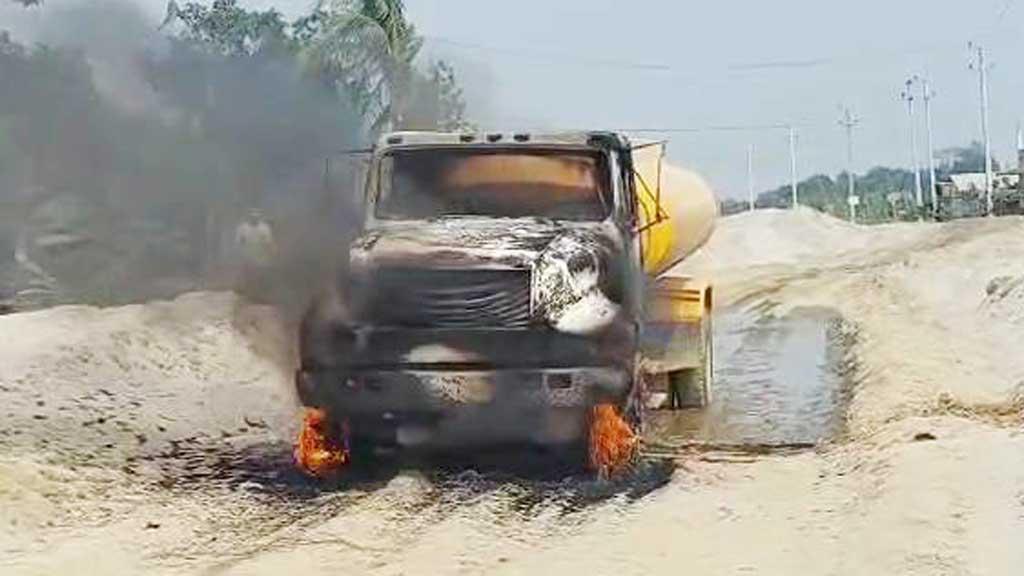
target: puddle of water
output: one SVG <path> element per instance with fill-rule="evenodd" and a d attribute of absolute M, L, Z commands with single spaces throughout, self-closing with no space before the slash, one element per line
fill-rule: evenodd
<path fill-rule="evenodd" d="M 840 425 L 843 388 L 842 366 L 843 346 L 839 337 L 840 319 L 833 311 L 805 308 L 795 310 L 782 317 L 762 316 L 742 310 L 715 317 L 715 375 L 711 403 L 706 409 L 680 412 L 655 412 L 650 415 L 648 433 L 655 442 L 669 445 L 694 442 L 717 444 L 753 444 L 762 445 L 815 443 L 835 433 Z"/>

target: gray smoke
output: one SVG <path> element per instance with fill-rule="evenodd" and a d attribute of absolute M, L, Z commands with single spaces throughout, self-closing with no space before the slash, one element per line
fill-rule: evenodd
<path fill-rule="evenodd" d="M 180 39 L 134 2 L 106 0 L 52 4 L 32 15 L 10 20 L 21 27 L 0 38 L 0 239 L 0 300 L 28 307 L 67 300 L 109 304 L 172 296 L 185 290 L 235 287 L 253 297 L 300 310 L 319 286 L 333 279 L 346 236 L 353 227 L 354 169 L 336 152 L 365 144 L 361 120 L 343 94 L 308 79 L 293 54 L 271 48 L 244 55 L 226 55 Z M 272 231 L 274 258 L 253 272 L 238 246 L 239 226 L 248 219 L 261 220 Z"/>

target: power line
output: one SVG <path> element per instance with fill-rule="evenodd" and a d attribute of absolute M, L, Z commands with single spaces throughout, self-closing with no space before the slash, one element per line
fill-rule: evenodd
<path fill-rule="evenodd" d="M 563 52 L 528 50 L 491 45 L 439 36 L 426 35 L 424 39 L 456 48 L 487 52 L 511 57 L 542 61 L 550 64 L 554 60 L 559 60 L 577 65 L 581 64 L 604 68 L 614 68 L 643 71 L 679 73 L 684 70 L 669 64 L 586 57 Z M 730 71 L 753 71 L 818 67 L 832 63 L 834 59 L 827 57 L 790 60 L 770 60 L 732 63 L 724 68 Z M 685 69 L 685 73 L 692 74 L 691 70 Z"/>
<path fill-rule="evenodd" d="M 698 127 L 666 127 L 662 128 L 652 127 L 626 128 L 615 128 L 614 131 L 633 133 L 695 133 L 718 132 L 755 132 L 788 130 L 792 128 L 820 127 L 822 124 L 812 123 L 780 123 L 778 124 L 723 125 L 713 125 Z"/>
<path fill-rule="evenodd" d="M 796 60 L 770 61 L 733 64 L 728 66 L 728 70 L 739 71 L 755 71 L 777 69 L 812 68 L 827 65 L 834 61 L 830 58 L 814 58 L 816 59 Z"/>
<path fill-rule="evenodd" d="M 534 51 L 493 46 L 436 36 L 424 36 L 425 39 L 454 47 L 481 51 L 521 58 L 539 60 L 549 63 L 553 60 L 560 60 L 571 62 L 575 65 L 581 64 L 604 68 L 615 68 L 644 71 L 667 72 L 672 71 L 673 67 L 660 63 L 633 62 L 609 59 L 582 57 L 573 54 L 543 51 Z"/>
<path fill-rule="evenodd" d="M 587 57 L 565 52 L 523 49 L 492 45 L 442 36 L 424 35 L 425 40 L 463 50 L 481 51 L 516 58 L 538 61 L 545 64 L 558 66 L 559 62 L 569 65 L 643 72 L 651 72 L 683 78 L 687 82 L 706 82 L 715 72 L 738 73 L 751 73 L 819 68 L 849 62 L 862 62 L 866 59 L 888 59 L 902 55 L 917 55 L 952 51 L 955 47 L 946 42 L 938 42 L 911 48 L 869 51 L 859 50 L 855 53 L 814 57 L 789 60 L 757 60 L 727 64 L 716 70 L 694 75 L 692 68 L 684 68 L 664 63 Z"/>

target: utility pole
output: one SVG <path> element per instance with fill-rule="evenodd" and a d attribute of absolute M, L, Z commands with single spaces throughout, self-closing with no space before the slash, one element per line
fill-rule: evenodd
<path fill-rule="evenodd" d="M 916 123 L 914 102 L 915 98 L 913 91 L 914 77 L 905 81 L 905 89 L 901 97 L 907 102 L 911 144 L 912 164 L 914 173 L 915 193 L 915 202 L 919 217 L 923 206 L 922 187 L 916 135 Z"/>
<path fill-rule="evenodd" d="M 993 171 L 990 139 L 989 134 L 989 99 L 987 74 L 989 67 L 985 60 L 985 51 L 983 46 L 972 43 L 969 44 L 969 49 L 976 52 L 976 60 L 971 63 L 970 68 L 979 72 L 979 79 L 982 133 L 984 144 L 984 154 L 986 201 L 986 214 L 990 216 L 993 214 L 993 202 L 992 198 L 993 186 Z"/>
<path fill-rule="evenodd" d="M 923 97 L 925 105 L 928 157 L 929 183 L 929 198 L 931 202 L 931 209 L 933 214 L 937 214 L 938 206 L 936 190 L 937 190 L 935 163 L 935 157 L 933 139 L 933 129 L 931 109 L 931 100 L 935 97 L 935 92 L 931 89 L 930 82 L 926 76 L 922 81 Z"/>
<path fill-rule="evenodd" d="M 796 148 L 797 134 L 795 129 L 791 124 L 789 127 L 789 140 L 791 167 L 791 185 L 792 207 L 795 210 L 799 203 L 798 193 L 797 158 L 797 152 Z"/>
<path fill-rule="evenodd" d="M 1024 197 L 1024 130 L 1018 120 L 1016 137 L 1017 151 L 1017 171 L 1019 175 L 1017 190 L 1019 197 Z"/>
<path fill-rule="evenodd" d="M 755 197 L 754 186 L 753 167 L 754 145 L 750 144 L 747 151 L 747 173 L 748 199 L 749 211 L 755 211 Z"/>
<path fill-rule="evenodd" d="M 855 177 L 853 167 L 853 136 L 854 128 L 859 124 L 860 119 L 855 116 L 849 107 L 845 107 L 839 124 L 846 129 L 847 145 L 847 172 L 848 182 L 847 201 L 849 209 L 849 217 L 851 222 L 856 222 L 856 210 Z"/>

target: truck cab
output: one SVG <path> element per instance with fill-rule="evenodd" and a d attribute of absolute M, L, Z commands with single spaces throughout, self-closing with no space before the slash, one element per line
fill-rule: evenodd
<path fill-rule="evenodd" d="M 645 215 L 630 141 L 618 134 L 594 132 L 543 135 L 520 133 L 458 134 L 405 132 L 385 135 L 374 149 L 365 183 L 363 228 L 349 248 L 347 271 L 305 317 L 300 332 L 301 365 L 296 381 L 301 400 L 349 423 L 351 434 L 378 444 L 443 446 L 523 442 L 547 445 L 573 443 L 585 435 L 588 409 L 609 403 L 637 424 L 645 402 L 641 355 L 647 301 L 653 285 L 645 273 L 643 245 Z"/>

